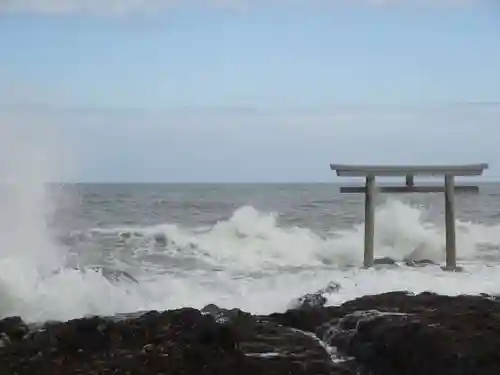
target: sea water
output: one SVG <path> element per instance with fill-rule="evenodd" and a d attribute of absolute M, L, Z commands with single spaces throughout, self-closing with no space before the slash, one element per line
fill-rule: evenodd
<path fill-rule="evenodd" d="M 414 292 L 430 291 L 452 295 L 467 293 L 500 293 L 500 184 L 482 184 L 479 195 L 456 195 L 458 263 L 466 269 L 460 273 L 443 272 L 438 265 L 418 268 L 404 266 L 362 269 L 363 245 L 363 194 L 339 194 L 338 184 L 87 184 L 65 185 L 51 184 L 54 160 L 34 151 L 41 143 L 30 134 L 8 134 L 3 130 L 0 146 L 0 317 L 18 315 L 28 321 L 63 320 L 93 314 L 109 315 L 153 309 L 162 310 L 188 306 L 198 308 L 210 303 L 225 307 L 237 307 L 253 313 L 283 312 L 296 297 L 322 288 L 334 280 L 342 287 L 328 296 L 328 304 L 337 304 L 363 295 L 398 290 Z M 441 265 L 444 261 L 443 194 L 378 196 L 376 214 L 375 253 L 377 257 L 390 257 L 399 262 L 409 259 L 429 259 Z M 97 272 L 82 272 L 73 268 L 99 265 L 130 272 L 140 283 L 111 282 Z"/>

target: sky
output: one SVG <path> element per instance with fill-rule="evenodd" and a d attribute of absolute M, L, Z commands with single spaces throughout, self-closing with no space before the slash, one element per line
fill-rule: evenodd
<path fill-rule="evenodd" d="M 179 2 L 163 0 L 83 1 L 71 0 L 5 0 L 0 3 L 0 119 L 3 129 L 26 134 L 34 153 L 50 153 L 53 171 L 66 171 L 56 178 L 89 182 L 336 182 L 328 163 L 398 164 L 405 163 L 490 163 L 485 179 L 500 180 L 500 68 L 500 6 L 494 1 L 468 0 L 271 0 L 195 0 Z"/>

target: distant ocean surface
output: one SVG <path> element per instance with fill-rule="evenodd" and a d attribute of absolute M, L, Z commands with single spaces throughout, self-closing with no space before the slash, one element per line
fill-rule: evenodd
<path fill-rule="evenodd" d="M 211 302 L 223 307 L 238 307 L 253 313 L 270 313 L 287 309 L 294 298 L 322 288 L 330 281 L 338 282 L 342 289 L 329 296 L 329 304 L 336 304 L 363 295 L 395 290 L 430 291 L 447 294 L 482 293 L 500 294 L 500 184 L 482 184 L 478 195 L 456 194 L 458 263 L 466 268 L 464 273 L 445 273 L 437 266 L 413 268 L 402 265 L 396 268 L 362 269 L 364 198 L 362 194 L 339 194 L 339 185 L 329 184 L 191 184 L 85 184 L 60 187 L 49 192 L 28 188 L 2 195 L 0 269 L 0 316 L 19 315 L 30 321 L 66 319 L 92 314 L 111 314 L 153 309 L 161 310 L 188 306 L 200 308 Z M 408 258 L 444 262 L 444 202 L 442 194 L 386 195 L 377 196 L 375 253 L 377 257 L 388 256 L 398 261 Z M 130 273 L 140 283 L 110 282 L 99 273 L 78 271 L 70 268 L 100 265 Z"/>

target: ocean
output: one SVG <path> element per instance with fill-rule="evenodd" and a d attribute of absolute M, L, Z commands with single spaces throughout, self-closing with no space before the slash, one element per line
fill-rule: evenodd
<path fill-rule="evenodd" d="M 295 298 L 322 288 L 334 280 L 342 287 L 328 296 L 328 304 L 333 305 L 364 295 L 399 290 L 414 292 L 431 291 L 448 295 L 485 293 L 500 294 L 500 184 L 481 184 L 479 195 L 456 195 L 458 263 L 466 269 L 460 273 L 443 272 L 438 265 L 416 268 L 405 266 L 362 269 L 364 198 L 362 194 L 339 194 L 339 184 L 89 184 L 66 185 L 26 184 L 1 189 L 0 238 L 0 313 L 2 317 L 17 315 L 28 321 L 64 320 L 93 314 L 108 315 L 154 309 L 163 310 L 188 306 L 199 308 L 211 303 L 227 308 L 237 307 L 249 312 L 262 314 L 283 311 L 290 307 Z M 443 194 L 385 195 L 377 196 L 375 248 L 376 257 L 390 257 L 401 263 L 405 259 L 428 259 L 442 264 L 444 260 Z M 109 281 L 98 272 L 81 272 L 74 267 L 101 266 L 129 272 L 139 283 Z"/>

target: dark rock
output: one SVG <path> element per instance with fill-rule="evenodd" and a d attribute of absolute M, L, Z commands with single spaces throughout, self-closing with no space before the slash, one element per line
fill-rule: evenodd
<path fill-rule="evenodd" d="M 338 283 L 334 282 L 330 282 L 326 287 L 320 290 L 321 292 L 326 293 L 332 293 L 337 292 L 341 289 L 341 285 Z"/>
<path fill-rule="evenodd" d="M 221 311 L 221 308 L 214 304 L 210 304 L 208 305 L 207 305 L 202 309 L 201 310 L 202 313 L 208 314 L 213 316 L 217 316 Z"/>
<path fill-rule="evenodd" d="M 312 306 L 306 309 L 295 309 L 266 316 L 254 316 L 237 309 L 222 309 L 215 305 L 208 305 L 200 311 L 188 308 L 162 312 L 152 311 L 137 315 L 123 316 L 119 319 L 90 317 L 63 322 L 50 322 L 28 332 L 28 327 L 18 318 L 0 319 L 0 375 L 53 374 L 128 374 L 132 375 L 157 374 L 211 375 L 236 373 L 240 375 L 261 374 L 305 374 L 442 375 L 500 375 L 500 301 L 489 295 L 448 297 L 429 293 L 414 295 L 404 292 L 393 292 L 378 295 L 365 296 L 334 307 Z M 334 346 L 337 350 L 329 349 L 326 345 Z"/>
<path fill-rule="evenodd" d="M 168 240 L 167 236 L 163 233 L 155 233 L 154 236 L 155 243 L 160 246 L 166 246 L 168 242 Z"/>
<path fill-rule="evenodd" d="M 463 267 L 459 266 L 443 266 L 440 268 L 444 271 L 449 272 L 463 272 L 466 270 Z"/>
<path fill-rule="evenodd" d="M 326 287 L 319 290 L 314 293 L 309 293 L 291 302 L 291 307 L 294 309 L 309 309 L 313 308 L 322 307 L 326 304 L 327 300 L 326 294 L 330 294 L 339 291 L 341 287 L 338 283 L 334 282 L 330 282 Z"/>
<path fill-rule="evenodd" d="M 290 309 L 283 313 L 276 313 L 270 314 L 268 318 L 282 325 L 309 332 L 315 332 L 317 328 L 321 326 L 321 325 L 330 321 L 334 318 L 341 316 L 341 310 L 337 307 L 313 307 L 308 309 Z"/>
<path fill-rule="evenodd" d="M 373 265 L 376 266 L 386 266 L 397 267 L 398 265 L 396 261 L 392 258 L 388 257 L 382 257 L 380 258 L 375 258 L 373 262 Z"/>
<path fill-rule="evenodd" d="M 354 358 L 358 373 L 368 373 L 376 375 L 417 374 L 461 375 L 470 374 L 491 375 L 500 373 L 500 300 L 496 297 L 487 295 L 477 296 L 442 296 L 432 293 L 424 293 L 413 295 L 406 292 L 391 292 L 378 295 L 366 296 L 347 302 L 337 307 L 319 307 L 308 309 L 295 309 L 282 313 L 273 314 L 268 317 L 277 323 L 317 333 L 317 337 L 330 345 L 336 346 L 341 357 Z"/>
<path fill-rule="evenodd" d="M 131 238 L 132 237 L 132 233 L 130 232 L 121 232 L 119 235 L 119 237 L 123 240 L 127 240 Z"/>
<path fill-rule="evenodd" d="M 318 292 L 314 293 L 310 293 L 303 296 L 298 299 L 297 302 L 298 306 L 295 308 L 302 309 L 307 309 L 315 307 L 323 307 L 327 301 L 327 298 L 321 292 Z"/>
<path fill-rule="evenodd" d="M 242 311 L 238 309 L 226 309 L 220 308 L 214 304 L 210 304 L 206 306 L 201 310 L 202 313 L 207 314 L 211 316 L 215 319 L 217 323 L 225 324 L 238 322 L 239 320 L 251 318 L 251 314 Z"/>
<path fill-rule="evenodd" d="M 393 258 L 387 257 L 382 257 L 380 258 L 375 258 L 374 261 L 374 265 L 392 265 L 396 264 L 396 262 Z"/>
<path fill-rule="evenodd" d="M 317 334 L 331 345 L 336 346 L 345 356 L 353 356 L 361 367 L 368 370 L 373 374 L 389 375 L 396 374 L 435 374 L 445 375 L 472 374 L 491 375 L 500 373 L 500 303 L 488 298 L 477 296 L 467 296 L 449 297 L 426 293 L 415 296 L 404 293 L 388 293 L 383 295 L 364 297 L 344 304 L 338 309 L 343 310 L 341 318 L 336 318 L 318 329 Z"/>
<path fill-rule="evenodd" d="M 27 326 L 20 317 L 11 317 L 0 320 L 0 333 L 4 333 L 9 339 L 14 341 L 16 340 L 20 340 L 26 335 L 29 330 Z"/>
<path fill-rule="evenodd" d="M 7 346 L 11 344 L 11 340 L 9 336 L 5 333 L 0 333 L 0 348 L 3 347 Z"/>
<path fill-rule="evenodd" d="M 416 260 L 406 259 L 405 261 L 405 265 L 411 267 L 422 267 L 431 265 L 435 265 L 437 266 L 438 264 L 428 259 Z"/>
<path fill-rule="evenodd" d="M 98 317 L 77 319 L 62 323 L 53 322 L 49 325 L 43 325 L 35 332 L 0 348 L 0 374 L 10 375 L 47 374 L 128 374 L 132 375 L 153 374 L 229 374 L 236 373 L 244 375 L 263 374 L 352 374 L 347 367 L 332 363 L 328 354 L 314 337 L 270 321 L 264 321 L 238 310 L 224 310 L 212 305 L 205 309 L 205 314 L 197 310 L 188 308 L 163 312 L 151 311 L 137 317 L 115 321 Z M 228 314 L 230 318 L 220 325 L 212 315 Z M 0 325 L 12 327 L 11 321 L 0 321 Z M 17 326 L 23 323 L 16 319 Z"/>

